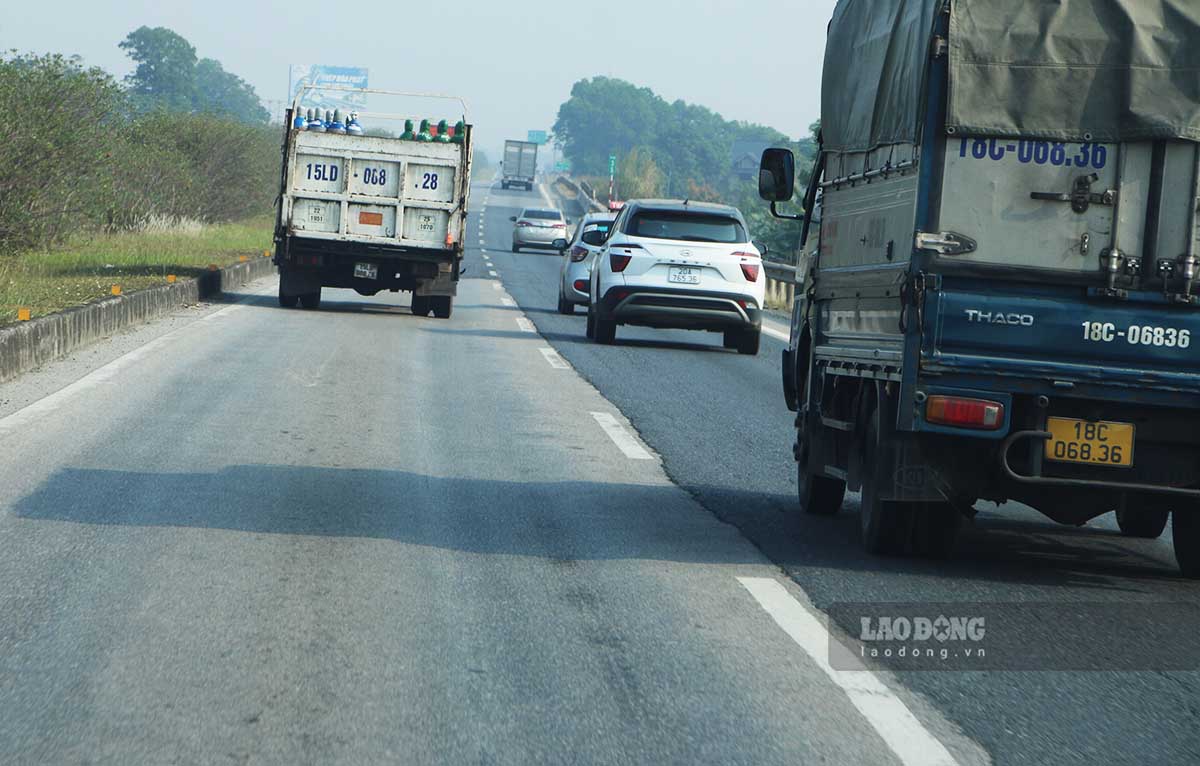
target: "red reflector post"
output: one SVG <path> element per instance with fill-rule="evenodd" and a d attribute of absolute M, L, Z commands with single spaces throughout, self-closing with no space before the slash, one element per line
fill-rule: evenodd
<path fill-rule="evenodd" d="M 612 253 L 610 253 L 610 260 L 611 270 L 615 273 L 620 273 L 625 270 L 632 258 L 632 255 L 623 255 Z"/>
<path fill-rule="evenodd" d="M 572 284 L 576 290 L 580 292 L 589 292 L 589 285 L 587 281 L 583 280 L 577 280 Z"/>
<path fill-rule="evenodd" d="M 956 427 L 984 430 L 998 430 L 1004 424 L 1004 405 L 994 401 L 970 398 L 935 395 L 928 398 L 926 405 L 926 420 L 931 423 Z"/>

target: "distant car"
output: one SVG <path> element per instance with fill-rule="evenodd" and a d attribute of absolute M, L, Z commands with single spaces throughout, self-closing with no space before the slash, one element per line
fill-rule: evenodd
<path fill-rule="evenodd" d="M 602 344 L 614 343 L 618 324 L 723 332 L 725 346 L 747 355 L 758 354 L 766 282 L 760 249 L 751 243 L 743 215 L 736 208 L 716 204 L 648 200 L 628 202 L 616 219 L 612 231 L 597 256 L 591 277 L 587 335 Z"/>
<path fill-rule="evenodd" d="M 615 218 L 616 214 L 600 213 L 593 213 L 585 216 L 576 229 L 573 239 L 564 250 L 560 275 L 558 310 L 560 314 L 574 314 L 576 305 L 587 305 L 589 301 L 589 287 L 591 271 L 597 254 L 600 250 Z"/>
<path fill-rule="evenodd" d="M 514 225 L 512 237 L 512 252 L 517 253 L 524 247 L 557 250 L 554 243 L 558 240 L 565 240 L 567 236 L 567 222 L 559 210 L 547 208 L 526 208 L 517 216 L 510 218 Z"/>

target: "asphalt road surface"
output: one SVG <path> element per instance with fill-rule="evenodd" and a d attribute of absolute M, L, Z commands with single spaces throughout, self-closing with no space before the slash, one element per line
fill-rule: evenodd
<path fill-rule="evenodd" d="M 555 314 L 557 256 L 509 253 L 510 215 L 541 196 L 475 188 L 467 272 L 451 321 L 413 318 L 406 297 L 329 290 L 319 313 L 277 308 L 273 279 L 119 336 L 0 388 L 0 763 L 847 763 L 1194 763 L 1200 760 L 1195 671 L 840 671 L 829 666 L 824 611 L 846 602 L 1058 603 L 1132 605 L 1175 615 L 1174 631 L 1197 628 L 1195 586 L 1175 578 L 1169 543 L 1125 541 L 1107 522 L 1079 530 L 1060 529 L 1021 509 L 986 510 L 946 563 L 876 559 L 859 552 L 853 501 L 834 519 L 796 519 L 790 421 L 779 390 L 779 341 L 769 337 L 753 360 L 721 349 L 718 336 L 620 328 L 617 347 L 599 347 L 583 340 L 583 318 Z M 1141 651 L 1147 624 L 1104 624 L 1114 646 Z"/>

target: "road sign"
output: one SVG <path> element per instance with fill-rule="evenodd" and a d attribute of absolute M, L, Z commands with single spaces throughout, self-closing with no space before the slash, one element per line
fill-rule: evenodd
<path fill-rule="evenodd" d="M 543 145 L 548 142 L 548 132 L 543 130 L 530 130 L 528 133 L 528 142 Z"/>
<path fill-rule="evenodd" d="M 555 168 L 557 172 L 569 172 L 571 169 L 571 163 L 565 159 L 561 161 L 557 162 Z"/>
<path fill-rule="evenodd" d="M 610 155 L 609 160 L 609 168 L 610 176 L 615 176 L 616 171 L 617 159 L 616 155 Z"/>

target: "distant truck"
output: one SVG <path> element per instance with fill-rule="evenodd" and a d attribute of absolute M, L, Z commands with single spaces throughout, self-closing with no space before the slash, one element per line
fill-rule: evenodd
<path fill-rule="evenodd" d="M 1170 518 L 1177 563 L 1185 577 L 1200 578 L 1200 233 L 1200 104 L 1194 84 L 1200 61 L 1200 15 L 1179 13 L 1177 0 L 953 0 L 841 0 L 830 25 L 824 72 L 820 152 L 804 202 L 803 251 L 811 254 L 793 310 L 790 343 L 782 362 L 784 395 L 796 418 L 799 504 L 807 514 L 836 514 L 847 488 L 861 491 L 861 531 L 864 548 L 879 554 L 945 554 L 976 501 L 1019 501 L 1064 524 L 1079 525 L 1112 510 L 1122 534 L 1157 538 Z M 788 150 L 767 150 L 760 171 L 760 194 L 774 204 L 793 197 L 794 159 Z"/>
<path fill-rule="evenodd" d="M 471 128 L 463 117 L 455 136 L 433 141 L 430 135 L 401 138 L 308 130 L 293 125 L 301 110 L 302 90 L 288 114 L 278 218 L 276 223 L 274 261 L 280 271 L 279 302 L 285 307 L 319 308 L 323 287 L 350 288 L 367 297 L 384 290 L 413 292 L 413 314 L 450 318 L 461 272 L 471 168 Z M 373 90 L 363 92 L 388 96 L 416 96 L 397 92 Z M 387 119 L 385 115 L 372 115 L 371 120 Z"/>
<path fill-rule="evenodd" d="M 512 187 L 522 187 L 527 191 L 533 190 L 537 166 L 538 144 L 529 142 L 510 140 L 505 143 L 504 157 L 502 172 L 502 188 L 506 190 Z"/>

